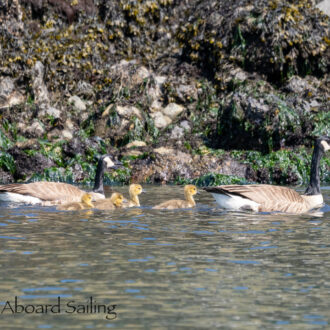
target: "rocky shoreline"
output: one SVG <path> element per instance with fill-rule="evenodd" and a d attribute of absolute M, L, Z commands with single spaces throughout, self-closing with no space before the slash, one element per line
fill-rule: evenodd
<path fill-rule="evenodd" d="M 97 158 L 100 154 L 109 153 L 123 161 L 126 168 L 107 174 L 108 182 L 184 183 L 192 182 L 203 185 L 250 181 L 264 183 L 289 184 L 302 184 L 308 181 L 312 142 L 316 135 L 330 135 L 329 88 L 329 17 L 316 7 L 316 2 L 311 0 L 272 1 L 260 0 L 255 1 L 243 0 L 234 2 L 193 0 L 189 1 L 159 0 L 136 2 L 125 0 L 108 1 L 76 0 L 71 1 L 35 0 L 0 1 L 0 182 L 29 181 L 42 179 L 89 183 L 94 175 Z M 325 157 L 321 164 L 321 181 L 329 182 L 330 157 Z"/>

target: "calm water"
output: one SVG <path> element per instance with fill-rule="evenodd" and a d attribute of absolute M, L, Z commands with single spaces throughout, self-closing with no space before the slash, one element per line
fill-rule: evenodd
<path fill-rule="evenodd" d="M 324 187 L 323 192 L 327 205 L 323 209 L 325 215 L 318 217 L 310 215 L 294 216 L 259 214 L 244 214 L 225 212 L 215 208 L 212 196 L 204 192 L 197 196 L 198 207 L 194 210 L 168 211 L 153 211 L 149 207 L 167 198 L 181 197 L 182 187 L 145 186 L 147 192 L 141 198 L 142 208 L 111 211 L 60 212 L 50 207 L 23 206 L 0 204 L 0 310 L 8 307 L 0 316 L 0 328 L 40 329 L 89 329 L 208 329 L 217 328 L 232 329 L 318 329 L 330 327 L 330 187 Z M 102 307 L 98 313 L 86 313 L 91 296 L 95 305 L 115 306 L 116 320 L 108 320 L 115 315 L 108 313 Z M 19 305 L 30 305 L 26 312 L 39 308 L 39 313 L 11 313 L 9 306 L 15 309 L 15 295 Z M 47 304 L 55 308 L 46 314 L 44 309 Z M 115 189 L 126 193 L 127 187 L 119 187 Z M 60 310 L 55 306 L 60 296 Z"/>

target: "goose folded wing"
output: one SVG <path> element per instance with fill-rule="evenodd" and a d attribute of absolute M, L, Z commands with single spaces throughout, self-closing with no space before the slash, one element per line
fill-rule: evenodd
<path fill-rule="evenodd" d="M 85 193 L 78 188 L 66 183 L 50 182 L 34 182 L 36 183 L 22 184 L 16 184 L 0 185 L 0 193 L 7 192 L 13 193 L 35 197 L 39 199 L 45 201 L 64 201 L 68 202 L 81 201 L 81 196 Z"/>
<path fill-rule="evenodd" d="M 269 185 L 222 185 L 224 186 L 212 187 L 208 187 L 204 189 L 207 191 L 213 193 L 218 193 L 228 195 L 234 195 L 249 199 L 261 205 L 259 211 L 272 212 L 272 211 L 289 212 L 302 212 L 306 208 L 306 204 L 304 199 L 297 192 L 292 189 L 285 187 Z"/>

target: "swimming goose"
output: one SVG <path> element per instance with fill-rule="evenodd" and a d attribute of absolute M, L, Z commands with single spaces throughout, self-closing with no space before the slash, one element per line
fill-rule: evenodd
<path fill-rule="evenodd" d="M 187 208 L 191 208 L 195 207 L 196 204 L 193 197 L 197 192 L 197 190 L 196 186 L 192 185 L 187 185 L 184 187 L 184 191 L 185 199 L 187 200 L 179 200 L 175 199 L 164 202 L 153 207 L 153 209 L 172 209 Z"/>
<path fill-rule="evenodd" d="M 57 182 L 49 182 L 43 181 L 41 182 L 36 182 L 25 184 L 14 184 L 0 185 L 0 201 L 48 205 L 60 204 L 74 202 L 80 202 L 82 197 L 86 192 L 70 184 Z M 93 191 L 90 193 L 94 200 L 105 198 L 103 185 L 104 169 L 115 169 L 122 165 L 120 161 L 113 161 L 110 155 L 102 155 L 99 160 L 96 171 L 94 186 Z"/>
<path fill-rule="evenodd" d="M 68 211 L 81 210 L 93 208 L 94 206 L 92 202 L 92 195 L 89 193 L 85 193 L 81 198 L 81 202 L 75 202 L 63 204 L 57 206 L 57 210 L 66 210 Z"/>
<path fill-rule="evenodd" d="M 319 172 L 320 160 L 324 153 L 330 149 L 330 137 L 322 136 L 315 141 L 311 164 L 310 181 L 308 186 L 304 194 L 300 195 L 294 190 L 286 187 L 260 184 L 246 185 L 225 185 L 221 186 L 204 188 L 206 191 L 211 192 L 217 203 L 222 208 L 234 210 L 248 210 L 258 212 L 280 212 L 296 214 L 306 213 L 312 209 L 323 206 L 323 197 L 320 190 L 320 181 Z"/>
<path fill-rule="evenodd" d="M 103 210 L 110 210 L 118 208 L 121 208 L 124 200 L 124 196 L 120 193 L 113 193 L 110 198 L 99 200 L 98 200 L 94 202 L 94 206 L 96 209 Z"/>
<path fill-rule="evenodd" d="M 129 187 L 129 193 L 130 199 L 128 202 L 124 203 L 123 202 L 123 207 L 127 208 L 128 207 L 140 206 L 139 198 L 138 195 L 140 195 L 143 191 L 143 189 L 141 185 L 139 184 L 131 184 Z"/>

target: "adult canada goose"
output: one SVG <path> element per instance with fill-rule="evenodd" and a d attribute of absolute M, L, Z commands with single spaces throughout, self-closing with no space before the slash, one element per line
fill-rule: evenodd
<path fill-rule="evenodd" d="M 249 210 L 257 212 L 282 212 L 296 214 L 306 213 L 312 209 L 323 206 L 323 198 L 320 189 L 320 183 L 319 170 L 320 160 L 324 153 L 330 149 L 330 138 L 326 136 L 322 136 L 315 141 L 311 164 L 310 181 L 308 186 L 304 194 L 300 195 L 294 190 L 286 187 L 270 185 L 225 185 L 221 186 L 204 188 L 206 191 L 211 192 L 217 203 L 222 208 L 234 210 Z"/>
<path fill-rule="evenodd" d="M 94 208 L 94 206 L 92 202 L 92 195 L 89 193 L 85 193 L 81 198 L 81 202 L 75 202 L 63 204 L 57 206 L 57 210 L 68 210 L 66 211 L 82 210 L 87 209 Z"/>
<path fill-rule="evenodd" d="M 105 210 L 110 210 L 118 208 L 121 208 L 124 200 L 124 196 L 120 193 L 116 193 L 116 192 L 112 194 L 110 198 L 99 200 L 98 200 L 94 202 L 94 206 L 96 209 Z"/>
<path fill-rule="evenodd" d="M 123 207 L 127 208 L 128 207 L 140 206 L 139 198 L 138 195 L 140 195 L 143 191 L 143 189 L 141 185 L 139 184 L 131 184 L 129 187 L 129 192 L 130 200 L 125 203 L 123 203 Z"/>
<path fill-rule="evenodd" d="M 187 208 L 191 208 L 195 207 L 196 204 L 193 197 L 197 192 L 197 190 L 196 186 L 192 185 L 185 185 L 184 190 L 185 200 L 181 200 L 175 199 L 164 202 L 153 207 L 153 209 L 172 209 Z"/>
<path fill-rule="evenodd" d="M 48 205 L 60 204 L 74 202 L 80 202 L 82 197 L 86 192 L 70 184 L 55 182 L 47 182 L 43 181 L 41 182 L 36 182 L 25 184 L 14 184 L 0 185 L 0 201 Z M 94 186 L 93 191 L 89 193 L 92 195 L 93 200 L 101 199 L 105 199 L 103 185 L 104 169 L 115 169 L 122 165 L 122 163 L 118 161 L 113 161 L 110 155 L 102 155 L 99 160 L 96 171 Z"/>

